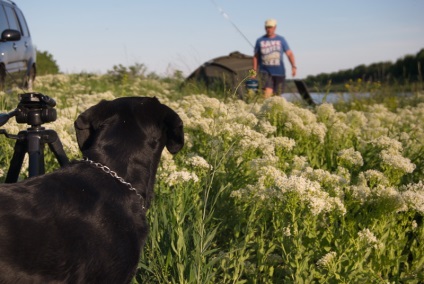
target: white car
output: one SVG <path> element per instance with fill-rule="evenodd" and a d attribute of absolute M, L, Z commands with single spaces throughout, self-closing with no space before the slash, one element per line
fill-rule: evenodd
<path fill-rule="evenodd" d="M 13 83 L 26 89 L 31 89 L 36 75 L 36 52 L 32 42 L 29 30 L 26 21 L 22 12 L 15 3 L 9 0 L 0 0 L 0 90 L 11 87 Z"/>

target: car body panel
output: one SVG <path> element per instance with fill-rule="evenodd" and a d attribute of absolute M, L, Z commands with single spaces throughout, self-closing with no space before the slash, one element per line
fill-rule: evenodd
<path fill-rule="evenodd" d="M 7 88 L 15 84 L 25 88 L 32 85 L 32 81 L 35 79 L 36 67 L 36 52 L 32 42 L 31 35 L 24 16 L 21 10 L 16 5 L 14 2 L 7 0 L 0 0 L 0 34 L 3 34 L 4 30 L 9 31 L 16 36 L 16 32 L 20 32 L 20 39 L 12 38 L 2 37 L 0 41 L 0 87 Z"/>

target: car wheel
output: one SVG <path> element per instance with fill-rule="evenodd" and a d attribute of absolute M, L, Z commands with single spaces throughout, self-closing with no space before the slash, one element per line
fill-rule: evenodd
<path fill-rule="evenodd" d="M 6 75 L 5 66 L 2 64 L 0 64 L 0 91 L 4 90 L 5 84 Z"/>
<path fill-rule="evenodd" d="M 30 72 L 28 76 L 26 76 L 24 84 L 24 88 L 27 90 L 31 91 L 33 88 L 35 78 L 36 74 L 35 66 L 32 66 L 30 70 Z"/>

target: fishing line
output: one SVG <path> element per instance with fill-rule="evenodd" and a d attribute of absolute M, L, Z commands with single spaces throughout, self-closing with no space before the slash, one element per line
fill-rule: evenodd
<path fill-rule="evenodd" d="M 216 0 L 211 0 L 211 1 L 218 10 L 223 17 L 231 23 L 233 27 L 237 30 L 240 35 L 242 35 L 245 40 L 250 44 L 252 48 L 254 47 L 253 45 L 240 29 L 237 26 L 230 18 L 228 14 L 214 1 Z"/>

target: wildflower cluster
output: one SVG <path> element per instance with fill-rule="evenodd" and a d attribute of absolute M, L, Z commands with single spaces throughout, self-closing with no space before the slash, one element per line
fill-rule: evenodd
<path fill-rule="evenodd" d="M 96 75 L 78 76 L 57 75 L 40 77 L 37 84 L 47 94 L 55 94 L 58 105 L 58 120 L 47 126 L 57 131 L 70 157 L 80 156 L 72 123 L 79 113 L 103 99 L 109 99 L 129 95 L 155 96 L 176 111 L 184 122 L 186 147 L 174 157 L 165 148 L 157 173 L 156 196 L 148 215 L 151 231 L 140 265 L 145 273 L 137 276 L 145 283 L 319 283 L 388 282 L 405 283 L 420 273 L 424 257 L 422 216 L 424 216 L 424 162 L 424 103 L 393 110 L 379 104 L 361 106 L 361 110 L 337 111 L 334 105 L 325 103 L 311 109 L 302 108 L 279 97 L 273 97 L 259 103 L 247 103 L 239 100 L 221 101 L 202 94 L 177 96 L 168 82 L 134 77 L 130 85 L 121 77 L 120 85 L 104 88 L 97 84 L 105 78 Z M 7 142 L 0 145 L 6 158 L 13 152 L 13 145 Z M 16 133 L 24 126 L 11 122 L 4 126 L 11 133 Z M 0 160 L 0 179 L 4 174 L 8 160 L 4 158 Z"/>
<path fill-rule="evenodd" d="M 337 256 L 337 253 L 335 252 L 329 252 L 320 259 L 317 261 L 317 265 L 324 268 L 329 268 L 335 260 Z"/>

